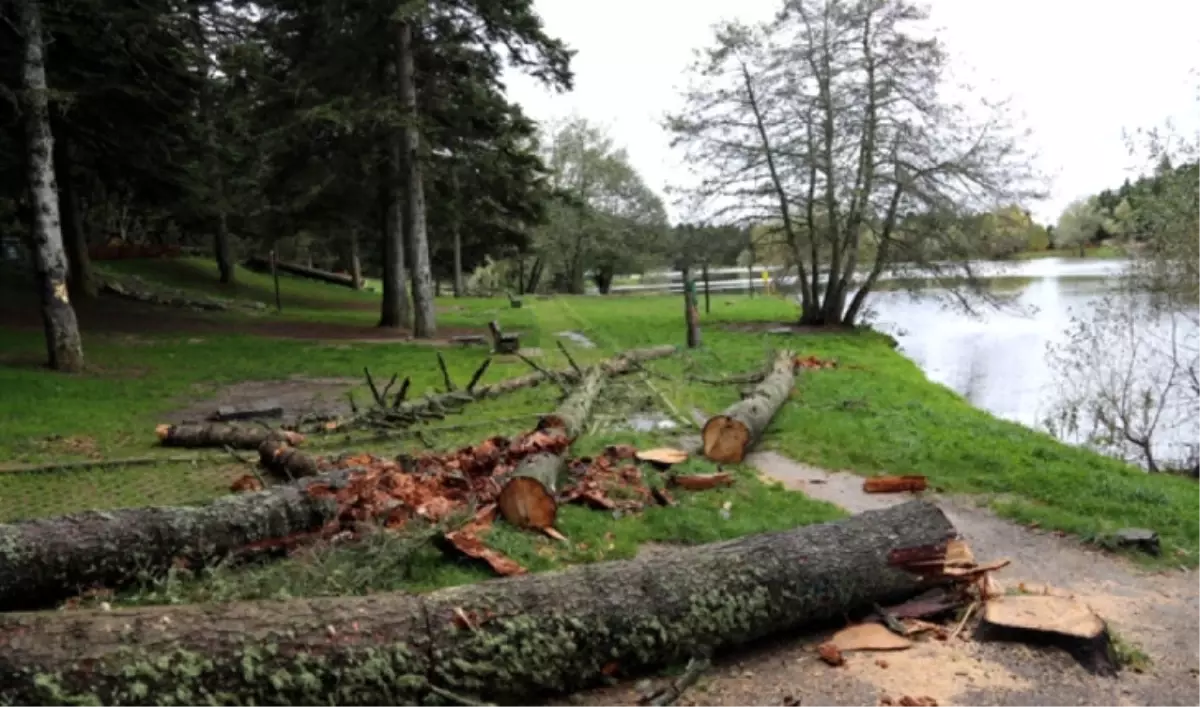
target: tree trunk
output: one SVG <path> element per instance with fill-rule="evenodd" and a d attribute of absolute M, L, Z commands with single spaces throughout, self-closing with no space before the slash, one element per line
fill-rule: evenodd
<path fill-rule="evenodd" d="M 404 201 L 402 157 L 403 151 L 403 139 L 398 128 L 391 128 L 386 139 L 386 146 L 379 170 L 379 214 L 383 221 L 383 237 L 380 241 L 383 253 L 383 297 L 380 303 L 379 326 L 395 329 L 406 328 L 412 320 L 412 307 L 408 299 L 408 282 L 404 272 L 404 236 L 403 223 Z M 397 94 L 400 71 L 396 54 L 382 62 L 382 90 L 385 95 L 393 96 Z"/>
<path fill-rule="evenodd" d="M 759 438 L 777 411 L 787 399 L 794 383 L 794 363 L 792 351 L 781 351 L 777 355 L 770 374 L 744 399 L 730 406 L 721 414 L 710 418 L 705 424 L 702 431 L 704 455 L 715 462 L 740 463 L 749 449 Z"/>
<path fill-rule="evenodd" d="M 317 530 L 337 516 L 335 500 L 310 498 L 306 491 L 307 483 L 301 482 L 258 492 L 224 497 L 204 506 L 131 508 L 102 512 L 88 512 L 0 525 L 0 536 L 5 540 L 0 548 L 0 611 L 48 606 L 95 586 L 116 588 L 165 573 L 179 558 L 191 563 L 204 564 L 219 560 L 251 544 Z"/>
<path fill-rule="evenodd" d="M 298 264 L 285 262 L 277 260 L 273 266 L 276 270 L 301 277 L 317 280 L 329 284 L 348 287 L 354 287 L 354 280 L 353 276 L 344 275 L 329 271 L 321 270 Z M 245 263 L 248 268 L 262 272 L 270 272 L 272 267 L 270 260 L 258 257 L 247 258 Z"/>
<path fill-rule="evenodd" d="M 220 283 L 225 284 L 232 284 L 235 280 L 235 266 L 231 253 L 230 236 L 228 230 L 228 214 L 224 205 L 219 205 L 217 213 L 214 234 L 214 254 L 218 266 Z M 219 176 L 216 180 L 218 190 L 223 188 L 223 180 Z M 219 194 L 217 199 L 224 200 L 223 194 Z"/>
<path fill-rule="evenodd" d="M 686 343 L 688 348 L 698 348 L 701 344 L 701 334 L 695 300 L 694 282 L 691 277 L 689 268 L 685 267 L 682 270 L 682 281 L 684 293 L 686 331 Z"/>
<path fill-rule="evenodd" d="M 241 704 L 442 704 L 446 692 L 516 705 L 605 682 L 615 665 L 622 674 L 636 674 L 701 655 L 909 598 L 932 584 L 890 564 L 897 550 L 943 548 L 956 535 L 953 525 L 932 502 L 914 501 L 833 522 L 677 550 L 660 556 L 572 567 L 566 570 L 505 578 L 421 594 L 402 592 L 366 596 L 8 615 L 0 616 L 0 701 L 25 704 L 60 704 L 79 699 L 108 704 L 222 701 Z"/>
<path fill-rule="evenodd" d="M 61 211 L 63 239 L 69 265 L 69 295 L 76 300 L 96 297 L 98 289 L 89 255 L 77 186 L 74 177 L 73 149 L 65 131 L 60 129 L 54 144 L 54 158 Z"/>
<path fill-rule="evenodd" d="M 41 294 L 41 304 L 50 368 L 71 373 L 81 371 L 84 363 L 82 343 L 76 315 L 69 298 L 67 281 L 69 270 L 62 237 L 53 161 L 54 143 L 49 121 L 48 101 L 43 34 L 39 0 L 19 0 L 18 5 L 20 28 L 25 40 L 22 73 L 25 92 L 25 127 L 28 179 L 33 207 L 33 251 Z"/>
<path fill-rule="evenodd" d="M 436 332 L 435 303 L 428 241 L 422 171 L 419 155 L 419 134 L 416 122 L 418 118 L 412 40 L 412 22 L 402 21 L 396 25 L 396 59 L 398 67 L 398 91 L 401 104 L 409 120 L 403 131 L 403 147 L 402 162 L 404 166 L 406 195 L 404 212 L 405 232 L 411 255 L 412 297 L 414 317 L 413 334 L 415 338 L 432 338 Z"/>
<path fill-rule="evenodd" d="M 361 264 L 361 260 L 359 252 L 359 241 L 357 229 L 353 229 L 350 235 L 350 268 L 352 285 L 355 290 L 361 290 L 363 286 L 363 282 Z"/>

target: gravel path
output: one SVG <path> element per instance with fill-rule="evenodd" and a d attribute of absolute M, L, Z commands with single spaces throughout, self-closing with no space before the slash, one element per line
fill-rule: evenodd
<path fill-rule="evenodd" d="M 1082 600 L 1107 621 L 1121 640 L 1137 645 L 1152 661 L 1146 673 L 1123 671 L 1116 679 L 1090 675 L 1062 650 L 1014 644 L 978 642 L 965 635 L 949 642 L 923 641 L 908 650 L 885 653 L 849 653 L 844 667 L 832 668 L 817 660 L 815 647 L 825 635 L 790 636 L 724 659 L 712 668 L 679 704 L 746 705 L 875 705 L 884 697 L 932 697 L 938 704 L 1011 705 L 1200 705 L 1198 679 L 1200 616 L 1196 573 L 1180 571 L 1148 572 L 1119 557 L 1088 549 L 1075 540 L 1014 525 L 963 499 L 935 497 L 980 560 L 1010 558 L 1013 564 L 995 574 L 1002 586 L 1049 587 Z M 861 492 L 862 477 L 848 473 L 823 471 L 772 452 L 759 452 L 747 459 L 764 474 L 812 497 L 834 503 L 854 513 L 904 502 L 909 494 L 871 495 Z M 639 698 L 639 685 L 627 683 L 574 696 L 578 704 L 635 704 Z"/>

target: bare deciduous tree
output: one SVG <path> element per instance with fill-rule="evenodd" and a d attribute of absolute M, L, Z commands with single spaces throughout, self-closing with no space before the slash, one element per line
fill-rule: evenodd
<path fill-rule="evenodd" d="M 710 219 L 741 223 L 772 222 L 789 245 L 797 275 L 803 324 L 855 324 L 873 286 L 884 272 L 916 267 L 928 273 L 966 283 L 968 289 L 985 294 L 971 273 L 968 234 L 945 226 L 967 212 L 989 210 L 1037 196 L 1037 181 L 1001 107 L 979 101 L 955 103 L 946 97 L 945 54 L 938 40 L 921 35 L 926 13 L 906 0 L 789 0 L 774 21 L 758 28 L 726 23 L 694 69 L 696 84 L 686 93 L 686 109 L 667 121 L 689 161 L 704 171 L 697 192 L 711 204 Z M 869 265 L 865 274 L 858 274 L 860 263 Z M 967 305 L 961 287 L 955 294 Z"/>

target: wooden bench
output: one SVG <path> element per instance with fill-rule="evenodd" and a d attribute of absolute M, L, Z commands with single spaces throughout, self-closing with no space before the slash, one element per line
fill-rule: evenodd
<path fill-rule="evenodd" d="M 522 299 L 515 297 L 512 293 L 507 293 L 511 308 L 522 308 Z"/>
<path fill-rule="evenodd" d="M 507 354 L 516 353 L 520 347 L 518 334 L 506 334 L 502 332 L 497 321 L 493 320 L 488 325 L 493 338 L 493 352 L 500 354 Z"/>

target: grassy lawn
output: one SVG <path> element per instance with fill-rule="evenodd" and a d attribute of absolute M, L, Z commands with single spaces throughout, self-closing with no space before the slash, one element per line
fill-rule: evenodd
<path fill-rule="evenodd" d="M 1200 509 L 1195 482 L 1180 478 L 1149 475 L 1110 459 L 1057 443 L 1052 438 L 977 410 L 958 395 L 929 381 L 883 337 L 870 332 L 781 336 L 749 333 L 747 324 L 788 320 L 796 314 L 792 305 L 779 298 L 715 295 L 704 325 L 704 348 L 647 364 L 652 376 L 631 375 L 609 384 L 589 435 L 576 444 L 581 455 L 612 443 L 671 444 L 673 434 L 638 434 L 620 424 L 633 411 L 659 407 L 662 393 L 681 411 L 716 412 L 737 399 L 737 389 L 688 382 L 688 374 L 718 376 L 760 368 L 776 346 L 839 361 L 840 367 L 802 374 L 795 393 L 768 431 L 761 445 L 814 465 L 862 473 L 925 474 L 941 491 L 976 495 L 1002 515 L 1087 537 L 1128 526 L 1152 527 L 1163 537 L 1165 563 L 1196 565 Z M 79 376 L 63 377 L 28 363 L 41 355 L 40 331 L 0 331 L 0 459 L 10 462 L 157 454 L 152 429 L 162 416 L 235 381 L 311 376 L 358 378 L 365 365 L 379 375 L 411 375 L 415 394 L 441 387 L 433 348 L 408 344 L 282 340 L 248 335 L 86 335 L 91 371 Z M 632 556 L 643 543 L 695 543 L 831 519 L 842 512 L 735 467 L 739 482 L 729 489 L 686 494 L 677 508 L 653 509 L 625 519 L 571 506 L 559 516 L 570 547 L 497 525 L 488 542 L 535 571 L 570 563 Z M 128 600 L 145 601 L 360 592 L 402 587 L 420 589 L 487 577 L 472 565 L 448 562 L 430 546 L 400 536 L 248 569 L 218 569 L 201 579 L 172 576 Z M 510 309 L 505 300 L 438 300 L 443 325 L 482 326 L 491 318 L 522 332 L 522 345 L 541 348 L 540 365 L 559 368 L 567 363 L 554 342 L 561 341 L 578 361 L 593 361 L 621 349 L 682 341 L 682 303 L 676 296 L 527 298 L 523 309 Z M 0 475 L 0 522 L 96 508 L 201 502 L 221 494 L 246 468 L 221 451 L 201 461 L 103 470 Z M 424 442 L 448 450 L 496 434 L 515 434 L 555 405 L 556 390 L 542 387 L 472 405 L 448 421 L 462 429 L 432 431 Z M 308 304 L 298 311 L 285 309 L 285 318 L 351 321 L 369 327 L 371 295 L 293 280 L 292 296 Z M 421 451 L 422 443 L 411 437 L 375 442 L 337 437 L 317 441 L 315 451 L 353 448 L 384 454 Z M 462 382 L 486 355 L 479 349 L 447 347 L 441 350 L 454 377 Z M 500 356 L 484 376 L 488 383 L 528 372 L 526 364 Z M 172 266 L 200 268 L 194 281 L 170 279 L 172 286 L 213 292 L 202 265 L 183 262 Z M 556 335 L 565 330 L 583 331 L 598 347 L 586 349 Z M 246 298 L 263 284 L 253 273 L 241 273 Z M 687 462 L 697 472 L 712 468 L 701 459 Z M 728 520 L 718 513 L 724 503 L 732 504 Z"/>

